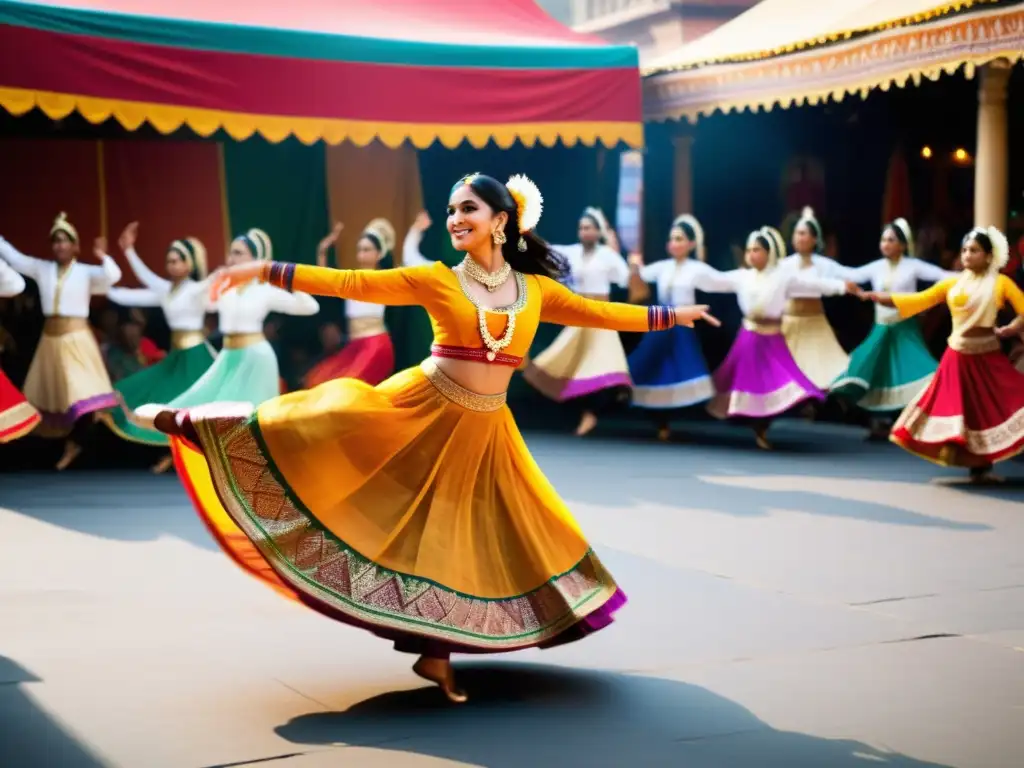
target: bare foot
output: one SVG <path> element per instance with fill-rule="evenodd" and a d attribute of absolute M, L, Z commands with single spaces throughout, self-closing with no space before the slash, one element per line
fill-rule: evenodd
<path fill-rule="evenodd" d="M 596 415 L 591 412 L 587 411 L 583 415 L 579 424 L 576 430 L 576 436 L 584 436 L 593 430 L 597 426 L 598 422 Z"/>
<path fill-rule="evenodd" d="M 64 447 L 64 451 L 62 456 L 55 466 L 57 471 L 63 471 L 67 469 L 81 453 L 82 449 L 78 444 L 71 440 L 67 440 Z"/>
<path fill-rule="evenodd" d="M 457 688 L 455 684 L 453 671 L 449 659 L 443 659 L 421 656 L 413 666 L 413 672 L 422 678 L 439 686 L 449 701 L 453 703 L 464 703 L 469 700 L 466 693 Z"/>
<path fill-rule="evenodd" d="M 992 464 L 984 467 L 978 467 L 970 469 L 970 482 L 974 485 L 996 485 L 1004 483 L 1005 479 L 999 476 L 992 474 Z"/>
<path fill-rule="evenodd" d="M 762 450 L 768 451 L 772 450 L 772 445 L 767 437 L 768 427 L 758 427 L 754 429 L 757 447 Z"/>
<path fill-rule="evenodd" d="M 173 467 L 173 457 L 171 454 L 167 454 L 150 469 L 155 474 L 163 474 Z"/>
<path fill-rule="evenodd" d="M 658 431 L 658 440 L 664 442 L 668 442 L 671 437 L 671 428 L 666 425 L 660 427 Z"/>

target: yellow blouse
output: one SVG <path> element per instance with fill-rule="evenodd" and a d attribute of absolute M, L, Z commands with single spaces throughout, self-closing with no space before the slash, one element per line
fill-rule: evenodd
<path fill-rule="evenodd" d="M 985 276 L 976 276 L 972 274 L 964 274 L 937 282 L 928 289 L 915 293 L 892 294 L 891 298 L 902 317 L 907 318 L 936 306 L 943 301 L 947 302 L 952 316 L 954 332 L 966 330 L 963 326 L 970 318 L 972 327 L 994 327 L 999 310 L 1008 302 L 1019 315 L 1024 315 L 1024 293 L 1007 275 L 999 274 L 995 280 L 990 295 L 977 295 L 977 291 L 985 291 Z M 977 320 L 973 320 L 975 313 L 979 314 Z"/>
<path fill-rule="evenodd" d="M 379 270 L 341 270 L 305 265 L 295 265 L 291 286 L 295 291 L 394 306 L 420 305 L 426 309 L 430 317 L 435 344 L 454 347 L 479 348 L 483 346 L 479 327 L 478 310 L 483 309 L 462 283 L 463 277 L 441 262 L 428 265 Z M 496 338 L 503 336 L 510 313 L 516 316 L 514 336 L 503 353 L 519 357 L 526 356 L 540 322 L 635 332 L 649 331 L 657 318 L 652 308 L 587 299 L 566 288 L 556 281 L 543 276 L 514 273 L 520 293 L 515 303 L 506 307 L 485 310 L 487 329 Z"/>

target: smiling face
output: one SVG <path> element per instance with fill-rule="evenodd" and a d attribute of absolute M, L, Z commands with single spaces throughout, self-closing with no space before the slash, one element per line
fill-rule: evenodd
<path fill-rule="evenodd" d="M 817 238 L 810 225 L 805 222 L 801 222 L 795 229 L 793 234 L 792 241 L 793 246 L 796 252 L 803 255 L 807 255 L 813 253 L 817 244 Z"/>
<path fill-rule="evenodd" d="M 880 250 L 885 259 L 896 260 L 904 253 L 904 247 L 892 227 L 886 227 L 882 234 L 880 242 Z"/>
<path fill-rule="evenodd" d="M 171 249 L 167 251 L 165 262 L 167 275 L 174 281 L 182 280 L 189 277 L 191 270 L 189 264 L 181 254 L 177 250 Z"/>
<path fill-rule="evenodd" d="M 76 257 L 79 251 L 78 246 L 64 231 L 57 231 L 51 238 L 51 249 L 57 263 L 63 265 L 67 264 Z"/>
<path fill-rule="evenodd" d="M 695 243 L 689 239 L 683 229 L 679 227 L 673 227 L 670 232 L 666 249 L 668 253 L 673 259 L 680 260 L 685 258 L 691 253 L 695 246 Z"/>
<path fill-rule="evenodd" d="M 453 248 L 461 252 L 479 252 L 493 247 L 492 233 L 498 229 L 505 229 L 509 216 L 504 212 L 495 212 L 479 197 L 468 184 L 460 184 L 453 192 L 449 200 L 447 220 L 447 226 Z"/>
<path fill-rule="evenodd" d="M 763 244 L 756 240 L 748 244 L 745 254 L 746 263 L 751 267 L 759 271 L 764 269 L 768 264 L 770 257 L 769 251 L 765 248 Z"/>
<path fill-rule="evenodd" d="M 992 259 L 992 254 L 985 251 L 981 244 L 974 237 L 969 237 L 963 244 L 961 250 L 961 260 L 964 267 L 972 272 L 981 273 L 987 271 Z"/>
<path fill-rule="evenodd" d="M 226 259 L 227 265 L 232 266 L 248 263 L 255 260 L 255 256 L 244 241 L 240 239 L 235 239 L 231 244 Z"/>
<path fill-rule="evenodd" d="M 358 240 L 356 248 L 356 258 L 359 268 L 366 269 L 372 269 L 376 267 L 382 255 L 375 242 L 370 238 L 364 235 Z"/>

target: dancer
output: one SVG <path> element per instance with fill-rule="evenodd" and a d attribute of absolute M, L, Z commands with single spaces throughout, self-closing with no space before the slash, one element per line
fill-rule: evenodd
<path fill-rule="evenodd" d="M 62 212 L 49 230 L 54 262 L 24 255 L 0 236 L 0 257 L 21 274 L 37 281 L 44 318 L 44 327 L 23 388 L 26 399 L 39 410 L 42 418 L 36 432 L 43 437 L 66 438 L 63 453 L 55 468 L 65 470 L 82 451 L 82 445 L 92 421 L 82 417 L 116 406 L 117 401 L 97 343 L 88 323 L 91 295 L 104 295 L 121 277 L 121 271 L 114 260 L 107 255 L 105 238 L 97 238 L 92 251 L 99 265 L 89 265 L 78 262 L 79 238 L 77 230 Z"/>
<path fill-rule="evenodd" d="M 190 387 L 173 399 L 164 407 L 173 408 L 189 408 L 217 401 L 246 403 L 256 406 L 280 394 L 281 385 L 277 356 L 263 332 L 265 320 L 270 312 L 309 317 L 319 311 L 318 301 L 306 293 L 286 291 L 272 285 L 254 280 L 234 282 L 231 289 L 220 293 L 212 306 L 219 313 L 219 328 L 223 338 L 223 348 L 207 371 Z M 250 270 L 255 271 L 272 260 L 272 244 L 268 235 L 260 229 L 251 229 L 235 238 L 230 245 L 226 261 L 229 266 L 249 265 Z M 132 410 L 122 403 L 123 414 L 135 425 L 145 430 L 152 430 L 154 425 L 136 420 Z"/>
<path fill-rule="evenodd" d="M 467 700 L 455 684 L 449 658 L 452 652 L 492 653 L 567 643 L 606 626 L 626 599 L 529 453 L 505 404 L 507 384 L 542 321 L 640 332 L 709 319 L 705 307 L 638 307 L 584 299 L 550 278 L 562 276 L 564 260 L 533 233 L 541 213 L 541 196 L 530 180 L 517 175 L 506 183 L 475 173 L 456 182 L 450 194 L 447 225 L 454 248 L 468 255 L 455 270 L 441 263 L 387 270 L 336 270 L 275 262 L 230 267 L 214 288 L 219 291 L 257 278 L 291 289 L 391 305 L 423 305 L 432 317 L 437 343 L 428 359 L 374 387 L 354 379 L 340 379 L 271 400 L 257 409 L 221 404 L 183 410 L 144 407 L 138 414 L 202 451 L 201 467 L 187 474 L 200 509 L 222 546 L 238 563 L 283 593 L 332 618 L 361 627 L 394 641 L 397 650 L 420 654 L 413 671 L 439 686 L 452 702 Z M 179 467 L 189 467 L 199 454 L 183 447 Z"/>
<path fill-rule="evenodd" d="M 604 412 L 613 404 L 628 401 L 632 384 L 626 355 L 618 332 L 604 328 L 592 327 L 568 327 L 563 330 L 547 348 L 527 364 L 524 374 L 525 380 L 547 397 L 558 402 L 582 399 L 583 411 L 575 433 L 583 437 L 597 426 L 599 412 Z M 628 285 L 630 272 L 627 262 L 618 251 L 608 245 L 609 239 L 615 237 L 600 209 L 587 207 L 578 224 L 579 244 L 563 246 L 550 246 L 552 250 L 562 255 L 568 264 L 570 281 L 575 291 L 586 298 L 608 301 L 612 283 L 624 288 Z"/>
<path fill-rule="evenodd" d="M 41 422 L 41 416 L 36 410 L 0 369 L 0 443 L 10 442 L 31 432 Z M 4 262 L 0 260 L 0 298 L 13 297 L 23 292 L 26 287 L 25 279 Z"/>
<path fill-rule="evenodd" d="M 790 293 L 782 320 L 782 332 L 793 359 L 816 388 L 826 390 L 848 366 L 849 357 L 837 340 L 825 314 L 821 298 L 825 294 L 812 290 L 800 290 Z M 796 252 L 781 260 L 780 269 L 786 272 L 799 272 L 803 277 L 852 280 L 856 278 L 856 271 L 818 253 L 824 234 L 811 208 L 805 207 L 794 230 L 792 242 Z"/>
<path fill-rule="evenodd" d="M 937 364 L 928 349 L 916 319 L 904 320 L 896 310 L 876 305 L 875 324 L 869 336 L 851 353 L 849 367 L 831 384 L 830 393 L 857 405 L 871 414 L 871 438 L 888 437 L 889 428 L 883 414 L 901 411 L 920 392 L 927 386 L 935 372 Z M 859 284 L 870 283 L 873 291 L 911 293 L 917 290 L 918 281 L 934 282 L 956 276 L 957 272 L 951 272 L 914 257 L 914 243 L 911 229 L 906 219 L 898 218 L 883 228 L 880 245 L 882 258 L 855 269 L 848 275 L 850 280 Z"/>
<path fill-rule="evenodd" d="M 148 403 L 170 402 L 197 382 L 213 364 L 216 354 L 207 342 L 203 331 L 209 296 L 206 249 L 197 238 L 186 238 L 173 241 L 168 248 L 165 262 L 168 279 L 160 277 L 148 268 L 135 250 L 139 222 L 131 222 L 119 237 L 119 244 L 134 273 L 145 287 L 140 289 L 113 287 L 108 295 L 111 301 L 127 307 L 161 307 L 171 332 L 171 352 L 160 361 L 117 382 L 115 388 L 129 409 Z M 167 446 L 167 437 L 160 432 L 140 429 L 128 421 L 123 411 L 103 413 L 103 420 L 118 437 L 134 442 L 155 446 Z M 153 467 L 153 472 L 160 473 L 169 469 L 173 462 L 169 454 Z"/>
<path fill-rule="evenodd" d="M 309 389 L 336 378 L 356 378 L 373 385 L 379 384 L 393 373 L 395 362 L 394 347 L 384 321 L 385 306 L 348 299 L 344 304 L 348 328 L 348 343 L 339 351 L 314 366 L 304 377 L 304 386 Z M 377 269 L 382 259 L 393 251 L 396 241 L 394 229 L 386 219 L 378 218 L 367 224 L 357 243 L 356 259 L 359 269 Z M 410 266 L 431 263 L 419 253 L 419 244 L 423 231 L 430 227 L 431 221 L 426 212 L 421 212 L 417 217 L 403 244 L 403 265 Z M 332 232 L 319 244 L 316 263 L 321 267 L 327 267 L 327 251 L 336 241 L 344 225 L 337 224 Z"/>
<path fill-rule="evenodd" d="M 897 309 L 901 317 L 908 318 L 946 301 L 952 315 L 953 329 L 935 375 L 930 384 L 911 401 L 897 419 L 889 438 L 909 452 L 941 465 L 969 468 L 972 481 L 980 483 L 991 479 L 992 465 L 1024 451 L 1024 377 L 1001 351 L 1000 338 L 1010 339 L 1024 331 L 1024 294 L 1008 276 L 999 273 L 1007 261 L 1009 249 L 1005 236 L 995 227 L 972 229 L 963 239 L 961 251 L 962 273 L 917 293 L 893 294 L 873 291 L 866 296 L 881 305 Z M 1010 324 L 996 328 L 997 314 L 1007 303 L 1018 315 Z"/>
<path fill-rule="evenodd" d="M 708 406 L 709 412 L 717 418 L 743 417 L 751 419 L 758 447 L 764 450 L 772 449 L 766 435 L 773 418 L 800 403 L 810 400 L 824 401 L 825 395 L 802 371 L 794 360 L 781 334 L 782 316 L 786 301 L 794 295 L 813 293 L 821 295 L 861 294 L 855 284 L 832 278 L 815 277 L 802 271 L 780 269 L 777 262 L 785 247 L 781 235 L 773 227 L 763 227 L 748 236 L 745 257 L 747 268 L 708 275 L 702 289 L 711 292 L 734 292 L 744 317 L 743 325 L 725 360 L 712 376 L 717 393 Z"/>
<path fill-rule="evenodd" d="M 656 410 L 664 414 L 668 411 L 705 402 L 716 393 L 695 330 L 682 326 L 677 326 L 666 333 L 645 335 L 628 358 L 630 372 L 634 384 L 633 405 L 640 408 Z M 630 265 L 633 277 L 644 285 L 656 284 L 656 300 L 662 304 L 683 305 L 695 303 L 695 289 L 703 289 L 707 276 L 716 276 L 718 272 L 705 263 L 704 233 L 696 218 L 687 213 L 675 218 L 670 230 L 666 249 L 670 257 L 645 265 L 641 254 L 631 254 Z M 659 439 L 668 440 L 670 436 L 669 416 L 663 414 L 659 419 Z"/>

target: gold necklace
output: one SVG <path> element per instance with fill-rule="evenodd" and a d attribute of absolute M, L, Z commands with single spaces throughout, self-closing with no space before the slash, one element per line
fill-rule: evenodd
<path fill-rule="evenodd" d="M 527 299 L 527 284 L 521 273 L 513 273 L 517 283 L 518 297 L 515 303 L 506 307 L 496 308 L 487 308 L 482 306 L 469 289 L 468 280 L 469 276 L 465 270 L 455 270 L 463 293 L 477 309 L 479 333 L 484 344 L 488 351 L 485 356 L 487 360 L 493 362 L 499 353 L 509 346 L 513 340 L 516 324 L 516 315 L 525 307 Z M 505 330 L 500 339 L 495 339 L 487 326 L 487 313 L 507 315 L 508 320 Z"/>
<path fill-rule="evenodd" d="M 467 254 L 462 264 L 463 269 L 468 277 L 484 286 L 489 292 L 493 293 L 506 283 L 512 271 L 511 265 L 506 261 L 498 271 L 493 273 L 487 271 Z"/>

